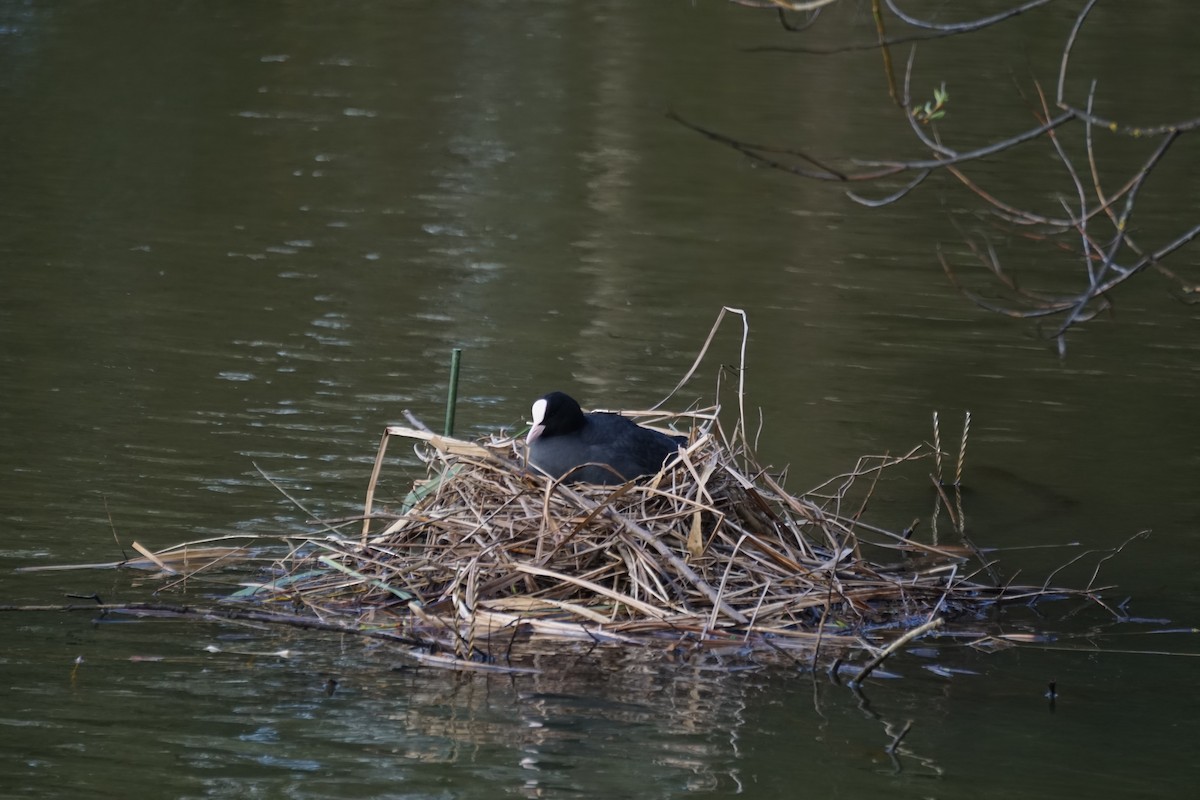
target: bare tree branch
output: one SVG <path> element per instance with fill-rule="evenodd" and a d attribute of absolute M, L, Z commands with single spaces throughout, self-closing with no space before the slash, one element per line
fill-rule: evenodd
<path fill-rule="evenodd" d="M 874 209 L 901 201 L 939 174 L 946 173 L 981 203 L 981 209 L 1009 236 L 1014 235 L 1075 259 L 1082 269 L 1077 289 L 1048 294 L 1023 287 L 1004 265 L 988 235 L 969 236 L 954 224 L 968 249 L 1011 300 L 993 301 L 966 287 L 940 245 L 935 255 L 951 283 L 979 307 L 1017 319 L 1055 319 L 1055 327 L 1046 333 L 1062 352 L 1069 329 L 1113 308 L 1112 292 L 1151 266 L 1178 286 L 1179 300 L 1200 302 L 1200 284 L 1188 281 L 1159 262 L 1200 237 L 1200 225 L 1194 225 L 1156 248 L 1146 247 L 1133 236 L 1132 222 L 1137 204 L 1148 182 L 1180 138 L 1200 128 L 1200 117 L 1150 124 L 1123 120 L 1096 112 L 1097 80 L 1089 81 L 1082 105 L 1067 100 L 1072 55 L 1099 0 L 1087 0 L 1075 15 L 1058 56 L 1053 103 L 1035 80 L 1036 100 L 1030 106 L 1035 125 L 965 151 L 942 139 L 937 124 L 950 98 L 944 87 L 934 92 L 934 101 L 918 104 L 911 98 L 916 49 L 910 50 L 900 90 L 895 87 L 889 48 L 901 43 L 983 31 L 1049 5 L 1055 0 L 1026 0 L 1000 12 L 963 21 L 943 22 L 921 18 L 902 10 L 899 0 L 871 0 L 875 41 L 870 44 L 824 45 L 820 48 L 758 47 L 753 52 L 799 52 L 825 54 L 877 48 L 883 52 L 885 75 L 892 99 L 903 109 L 913 141 L 929 155 L 915 158 L 868 158 L 844 156 L 832 160 L 801 148 L 750 142 L 668 112 L 670 119 L 763 165 L 812 180 L 852 184 L 886 184 L 885 194 L 873 199 L 857 189 L 845 189 L 848 199 Z M 1062 168 L 1064 191 L 1041 193 L 1054 195 L 1059 211 L 1038 210 L 1005 200 L 970 177 L 967 169 L 985 159 L 994 160 L 1025 144 L 1044 140 Z M 1153 148 L 1116 188 L 1105 189 L 1096 148 L 1098 134 L 1149 142 Z M 774 10 L 787 31 L 797 33 L 815 26 L 820 11 L 834 5 L 833 1 L 789 2 L 782 0 L 730 0 L 745 7 Z M 884 34 L 891 22 L 921 31 L 917 35 L 889 37 Z M 1077 160 L 1078 140 L 1064 141 L 1065 130 L 1080 130 L 1083 156 Z M 808 13 L 803 25 L 791 25 L 784 11 Z M 908 175 L 905 184 L 896 189 L 892 179 Z"/>

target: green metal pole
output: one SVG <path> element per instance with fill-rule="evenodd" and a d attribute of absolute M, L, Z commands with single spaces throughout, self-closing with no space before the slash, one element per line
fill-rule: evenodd
<path fill-rule="evenodd" d="M 453 348 L 452 355 L 444 429 L 445 436 L 452 436 L 454 427 L 460 364 L 462 352 L 461 348 Z"/>

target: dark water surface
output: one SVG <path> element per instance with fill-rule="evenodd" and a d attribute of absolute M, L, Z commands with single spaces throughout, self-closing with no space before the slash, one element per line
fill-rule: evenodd
<path fill-rule="evenodd" d="M 888 663 L 903 679 L 871 682 L 864 695 L 787 669 L 735 674 L 636 655 L 577 651 L 539 656 L 540 676 L 476 676 L 407 667 L 385 648 L 312 635 L 282 636 L 248 627 L 153 622 L 93 625 L 84 615 L 6 614 L 0 618 L 0 795 L 7 797 L 663 797 L 667 796 L 1190 797 L 1199 776 L 1195 657 L 1196 647 L 1188 636 L 1142 632 L 1200 622 L 1200 355 L 1196 313 L 1151 274 L 1116 295 L 1118 315 L 1077 330 L 1061 363 L 1033 327 L 974 309 L 946 282 L 934 254 L 940 241 L 986 290 L 950 221 L 973 206 L 970 195 L 942 180 L 899 205 L 869 212 L 831 188 L 762 169 L 665 119 L 666 109 L 755 140 L 875 157 L 902 150 L 874 52 L 828 58 L 743 52 L 749 45 L 794 44 L 768 17 L 718 3 L 40 2 L 0 3 L 0 526 L 0 603 L 58 604 L 68 592 L 140 600 L 159 584 L 113 572 L 14 573 L 17 567 L 120 559 L 113 536 L 155 547 L 222 533 L 303 530 L 306 517 L 257 474 L 255 463 L 318 515 L 337 516 L 359 508 L 380 430 L 406 409 L 439 420 L 450 348 L 464 348 L 459 434 L 519 426 L 534 396 L 562 387 L 590 405 L 640 407 L 660 400 L 689 366 L 723 304 L 750 314 L 749 402 L 765 419 L 759 450 L 801 490 L 848 468 L 864 453 L 899 452 L 928 437 L 934 409 L 952 440 L 971 410 L 967 512 L 974 541 L 999 548 L 1079 541 L 1079 548 L 1006 553 L 1006 571 L 1032 581 L 1083 550 L 1112 548 L 1144 528 L 1154 532 L 1104 565 L 1105 600 L 1160 623 L 1117 623 L 1096 607 L 1046 608 L 1045 627 L 1077 635 L 1054 646 L 1108 650 L 1100 654 L 1029 648 L 986 654 L 945 639 Z M 1103 2 L 1077 59 L 1077 75 L 1099 77 L 1098 102 L 1156 121 L 1196 116 L 1200 68 L 1192 56 L 1200 9 L 1173 3 L 1135 17 Z M 917 74 L 924 88 L 947 80 L 955 106 L 944 133 L 964 146 L 1027 126 L 1032 114 L 1010 86 L 1032 73 L 1051 81 L 1075 4 L 1060 3 L 995 35 L 923 48 Z M 1140 227 L 1159 240 L 1196 223 L 1200 155 L 1185 137 L 1148 190 Z M 1049 200 L 1070 187 L 1043 180 L 1056 164 L 1045 150 L 973 172 L 1011 200 Z M 880 484 L 877 522 L 898 529 L 933 506 L 919 471 Z M 736 363 L 738 326 L 730 324 L 681 404 L 711 397 L 718 361 Z M 847 3 L 822 36 L 868 36 L 869 5 Z M 1024 266 L 1035 280 L 1058 263 L 1041 251 Z M 908 720 L 914 724 L 894 761 L 883 749 Z M 1195 280 L 1195 247 L 1171 263 Z M 1096 558 L 1060 576 L 1086 585 Z M 1051 679 L 1062 693 L 1053 710 L 1042 694 Z"/>

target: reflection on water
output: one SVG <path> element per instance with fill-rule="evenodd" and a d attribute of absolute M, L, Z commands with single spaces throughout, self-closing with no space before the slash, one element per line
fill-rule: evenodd
<path fill-rule="evenodd" d="M 290 650 L 287 658 L 272 656 L 264 638 L 194 624 L 162 641 L 150 624 L 105 625 L 89 630 L 82 619 L 67 621 L 68 640 L 55 647 L 61 669 L 45 670 L 44 637 L 65 626 L 55 617 L 27 618 L 6 659 L 10 678 L 2 724 L 17 752 L 4 768 L 4 785 L 27 787 L 28 791 L 79 790 L 143 770 L 157 771 L 161 757 L 187 767 L 164 776 L 168 796 L 197 796 L 241 786 L 242 794 L 259 790 L 291 796 L 379 796 L 436 791 L 451 780 L 473 797 L 487 790 L 541 796 L 544 792 L 585 791 L 610 796 L 667 796 L 682 791 L 735 786 L 740 732 L 748 693 L 760 691 L 753 677 L 657 666 L 651 660 L 605 651 L 538 658 L 541 674 L 530 676 L 464 675 L 403 665 L 388 649 L 344 642 L 341 651 L 310 639 L 275 642 Z M 67 653 L 83 653 L 83 661 L 76 669 Z M 326 692 L 328 676 L 337 676 L 336 691 Z"/>
<path fill-rule="evenodd" d="M 13 796 L 67 796 L 100 785 L 128 788 L 131 775 L 152 775 L 160 796 L 188 797 L 256 794 L 304 797 L 423 796 L 540 796 L 666 797 L 684 794 L 783 796 L 800 784 L 812 792 L 855 797 L 878 789 L 880 777 L 902 797 L 962 796 L 1000 748 L 1042 766 L 971 789 L 975 797 L 1058 796 L 1078 790 L 1110 797 L 1111 774 L 1082 774 L 1072 765 L 1114 726 L 1138 726 L 1153 715 L 1154 687 L 1131 685 L 1120 699 L 1105 697 L 1105 679 L 1083 659 L 1067 661 L 1036 649 L 987 654 L 935 643 L 894 661 L 905 679 L 872 681 L 856 693 L 827 677 L 780 670 L 742 672 L 671 662 L 657 655 L 590 649 L 537 656 L 538 675 L 462 674 L 413 666 L 388 647 L 304 636 L 278 636 L 200 624 L 147 623 L 90 625 L 83 618 L 23 615 L 6 649 L 1 730 L 7 743 L 0 779 Z M 1156 736 L 1161 748 L 1125 752 L 1156 791 L 1184 790 L 1189 772 L 1173 768 L 1172 744 Z M 1046 676 L 1056 677 L 1061 696 L 1053 707 L 1044 697 Z M 953 668 L 935 673 L 921 668 L 932 659 Z"/>

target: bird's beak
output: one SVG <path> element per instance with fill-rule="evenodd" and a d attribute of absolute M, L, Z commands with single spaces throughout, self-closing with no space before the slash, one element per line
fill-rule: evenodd
<path fill-rule="evenodd" d="M 542 435 L 545 430 L 545 426 L 542 424 L 534 424 L 531 428 L 526 439 L 527 444 L 530 444 Z"/>

